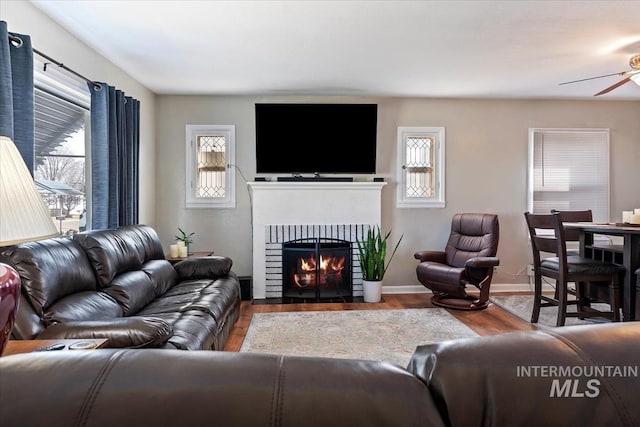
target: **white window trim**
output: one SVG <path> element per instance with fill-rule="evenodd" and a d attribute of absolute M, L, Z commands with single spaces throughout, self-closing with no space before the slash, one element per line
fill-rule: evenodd
<path fill-rule="evenodd" d="M 186 208 L 236 208 L 235 185 L 235 173 L 233 173 L 233 168 L 235 164 L 235 125 L 186 125 Z M 226 174 L 225 183 L 226 187 L 225 191 L 226 197 L 222 198 L 197 198 L 196 193 L 195 184 L 197 180 L 197 157 L 195 143 L 196 137 L 202 135 L 210 136 L 211 135 L 223 135 L 226 139 L 225 155 L 226 157 Z"/>
<path fill-rule="evenodd" d="M 443 208 L 446 206 L 445 191 L 445 127 L 398 127 L 397 132 L 397 175 L 398 183 L 396 191 L 396 208 Z M 434 159 L 434 164 L 436 193 L 434 197 L 417 198 L 406 198 L 406 174 L 404 173 L 406 148 L 406 138 L 413 136 L 423 136 L 428 135 L 433 136 L 435 141 L 434 148 L 435 152 Z"/>

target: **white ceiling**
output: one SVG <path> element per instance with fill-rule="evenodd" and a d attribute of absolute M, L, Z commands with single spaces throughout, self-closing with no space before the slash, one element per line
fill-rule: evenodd
<path fill-rule="evenodd" d="M 37 7 L 155 93 L 166 94 L 334 95 L 499 98 L 577 98 L 594 99 L 592 95 L 624 78 L 616 76 L 567 85 L 562 82 L 629 70 L 629 57 L 640 52 L 640 1 L 245 1 L 124 1 L 32 0 Z M 640 86 L 630 82 L 597 99 L 640 100 Z"/>

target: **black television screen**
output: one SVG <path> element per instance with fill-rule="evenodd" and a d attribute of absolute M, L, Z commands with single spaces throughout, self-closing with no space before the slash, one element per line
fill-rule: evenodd
<path fill-rule="evenodd" d="M 296 174 L 300 173 L 375 174 L 376 161 L 377 104 L 262 104 L 256 103 L 255 108 L 256 130 L 256 155 L 257 173 L 279 173 Z"/>

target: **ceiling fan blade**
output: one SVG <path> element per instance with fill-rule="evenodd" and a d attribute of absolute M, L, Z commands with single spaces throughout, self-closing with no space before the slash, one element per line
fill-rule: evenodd
<path fill-rule="evenodd" d="M 575 83 L 580 82 L 607 77 L 619 75 L 621 76 L 627 74 L 628 72 L 629 71 L 624 71 L 622 72 L 614 73 L 610 74 L 597 76 L 593 77 L 587 78 L 571 81 L 560 83 L 559 84 L 559 85 L 563 85 Z"/>
<path fill-rule="evenodd" d="M 631 76 L 629 76 L 624 79 L 613 85 L 595 94 L 594 96 L 598 96 L 604 94 L 605 94 L 628 82 L 631 81 Z"/>

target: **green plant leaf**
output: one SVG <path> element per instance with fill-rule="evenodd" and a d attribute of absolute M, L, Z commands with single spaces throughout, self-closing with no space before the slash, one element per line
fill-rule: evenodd
<path fill-rule="evenodd" d="M 178 227 L 179 235 L 174 236 L 176 240 L 180 240 L 184 242 L 184 243 L 188 245 L 194 242 L 192 237 L 196 234 L 193 232 L 187 234 L 182 228 Z"/>
<path fill-rule="evenodd" d="M 387 252 L 387 243 L 391 235 L 391 230 L 383 236 L 379 226 L 369 228 L 365 239 L 356 241 L 358 250 L 359 260 L 364 280 L 370 280 L 375 281 L 383 279 L 387 269 L 398 248 L 403 236 L 401 236 L 394 248 L 387 264 L 385 264 Z"/>

